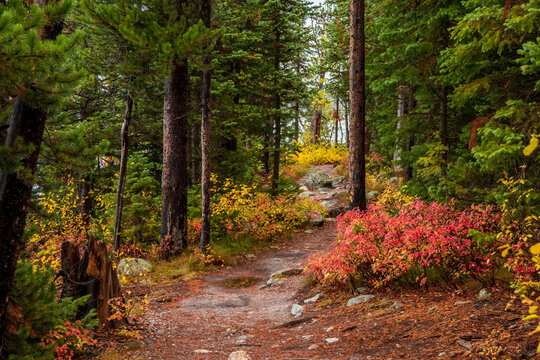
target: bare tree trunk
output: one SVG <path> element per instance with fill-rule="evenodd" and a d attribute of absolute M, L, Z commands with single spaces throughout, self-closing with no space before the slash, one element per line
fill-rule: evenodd
<path fill-rule="evenodd" d="M 188 182 L 187 139 L 188 123 L 187 119 L 188 83 L 188 63 L 186 58 L 181 59 L 175 56 L 171 73 L 165 82 L 163 130 L 163 157 L 162 190 L 161 239 L 162 247 L 161 258 L 166 259 L 183 251 L 187 245 L 187 198 Z"/>
<path fill-rule="evenodd" d="M 345 134 L 346 146 L 348 150 L 350 145 L 349 128 L 349 112 L 348 103 L 344 101 L 343 100 L 345 112 L 344 122 L 345 120 L 344 128 L 345 126 Z"/>
<path fill-rule="evenodd" d="M 350 0 L 350 75 L 349 79 L 350 97 L 350 136 L 349 169 L 350 189 L 351 197 L 349 209 L 359 208 L 361 210 L 366 210 L 365 177 L 365 46 L 364 23 L 364 11 L 365 7 L 364 0 Z"/>
<path fill-rule="evenodd" d="M 281 103 L 280 95 L 279 93 L 280 89 L 276 88 L 274 96 L 274 110 L 276 113 L 274 120 L 274 144 L 273 163 L 272 188 L 274 195 L 278 194 L 277 193 L 278 183 L 279 178 L 280 158 L 281 134 L 281 117 L 280 113 Z M 280 39 L 281 35 L 279 31 L 276 34 L 275 43 L 274 70 L 277 74 L 280 69 L 281 56 L 280 49 Z"/>
<path fill-rule="evenodd" d="M 398 118 L 396 126 L 396 133 L 400 133 L 403 126 L 403 121 L 405 114 L 405 109 L 406 101 L 404 91 L 405 87 L 403 85 L 399 85 L 398 90 L 398 101 L 397 118 Z M 393 157 L 394 167 L 393 171 L 395 175 L 399 175 L 403 170 L 403 166 L 399 163 L 401 160 L 401 153 L 403 152 L 403 148 L 401 145 L 400 139 L 398 138 L 396 146 Z"/>
<path fill-rule="evenodd" d="M 210 69 L 211 59 L 208 53 L 204 59 L 204 67 L 202 81 L 202 109 L 201 132 L 202 175 L 201 176 L 202 214 L 201 231 L 200 248 L 201 252 L 205 253 L 210 242 L 210 221 L 211 217 L 210 198 L 210 129 L 211 114 L 210 107 L 211 85 L 211 73 Z M 202 0 L 201 16 L 205 26 L 210 29 L 211 23 L 211 0 Z"/>
<path fill-rule="evenodd" d="M 338 140 L 339 122 L 340 118 L 339 113 L 339 97 L 336 97 L 336 108 L 335 127 L 335 146 L 338 146 Z"/>
<path fill-rule="evenodd" d="M 113 239 L 113 259 L 115 258 L 120 244 L 120 237 L 123 205 L 124 191 L 127 174 L 127 162 L 129 154 L 129 128 L 132 118 L 133 99 L 128 91 L 126 102 L 126 109 L 121 130 L 121 154 L 119 174 L 116 203 L 115 221 Z"/>
<path fill-rule="evenodd" d="M 416 107 L 415 93 L 415 89 L 413 85 L 409 85 L 408 88 L 407 109 L 408 121 L 410 122 L 412 119 L 412 115 Z M 415 143 L 415 137 L 414 133 L 408 135 L 406 143 L 406 147 L 405 151 L 410 153 Z M 413 177 L 413 168 L 411 163 L 405 169 L 404 180 L 407 181 L 411 180 Z"/>
<path fill-rule="evenodd" d="M 201 180 L 200 176 L 201 176 L 199 168 L 200 168 L 200 164 L 199 157 L 201 156 L 200 143 L 200 131 L 203 124 L 199 125 L 197 121 L 193 121 L 191 128 L 191 144 L 190 149 L 191 149 L 190 153 L 191 165 L 191 184 L 198 184 Z"/>
<path fill-rule="evenodd" d="M 92 202 L 90 198 L 90 176 L 86 176 L 81 179 L 81 183 L 79 184 L 78 193 L 78 211 L 81 217 L 84 226 L 85 232 L 89 227 L 91 218 L 91 214 Z"/>

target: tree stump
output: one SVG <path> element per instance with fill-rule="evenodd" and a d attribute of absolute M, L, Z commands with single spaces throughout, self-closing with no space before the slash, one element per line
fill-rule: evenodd
<path fill-rule="evenodd" d="M 62 298 L 66 297 L 79 298 L 86 295 L 90 295 L 85 307 L 80 308 L 78 317 L 82 318 L 92 309 L 96 309 L 99 322 L 99 330 L 107 330 L 120 327 L 127 324 L 126 318 L 118 319 L 109 319 L 112 311 L 109 301 L 115 298 L 123 298 L 119 281 L 111 260 L 109 260 L 106 245 L 102 242 L 91 236 L 81 258 L 79 249 L 73 244 L 69 242 L 63 242 L 61 249 L 61 274 L 63 281 L 61 296 Z"/>

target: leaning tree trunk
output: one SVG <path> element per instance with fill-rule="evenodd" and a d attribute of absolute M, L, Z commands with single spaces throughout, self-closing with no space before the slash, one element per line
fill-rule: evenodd
<path fill-rule="evenodd" d="M 63 279 L 61 297 L 79 298 L 83 296 L 89 295 L 87 303 L 78 310 L 77 318 L 83 318 L 91 309 L 96 309 L 100 330 L 106 330 L 119 327 L 127 324 L 127 320 L 123 315 L 112 317 L 113 311 L 110 302 L 124 302 L 120 284 L 112 262 L 108 257 L 106 245 L 91 236 L 81 258 L 79 249 L 73 244 L 67 241 L 61 244 L 61 275 Z"/>
<path fill-rule="evenodd" d="M 187 194 L 188 186 L 187 139 L 188 123 L 187 118 L 188 78 L 188 60 L 175 57 L 172 70 L 165 83 L 164 102 L 163 135 L 163 161 L 162 186 L 161 241 L 162 245 L 161 258 L 166 259 L 183 251 L 187 245 Z"/>
<path fill-rule="evenodd" d="M 361 210 L 366 210 L 365 177 L 365 47 L 364 24 L 364 0 L 350 0 L 350 75 L 349 79 L 350 95 L 350 131 L 349 172 L 351 200 L 349 205 L 350 209 L 358 208 Z"/>
<path fill-rule="evenodd" d="M 210 54 L 207 54 L 204 59 L 204 64 L 205 68 L 202 77 L 202 109 L 201 132 L 201 146 L 202 164 L 201 179 L 202 211 L 200 248 L 201 252 L 206 253 L 210 240 L 210 221 L 211 217 L 210 198 L 210 136 L 211 114 L 210 107 L 211 85 L 211 73 L 210 69 L 211 61 Z M 202 0 L 201 16 L 205 26 L 210 29 L 211 23 L 211 0 Z"/>
<path fill-rule="evenodd" d="M 126 110 L 121 130 L 121 157 L 120 164 L 118 185 L 116 203 L 116 210 L 114 230 L 113 241 L 113 258 L 115 258 L 120 244 L 120 236 L 122 216 L 124 192 L 127 170 L 127 161 L 129 153 L 129 128 L 132 118 L 133 99 L 128 91 L 126 102 Z"/>

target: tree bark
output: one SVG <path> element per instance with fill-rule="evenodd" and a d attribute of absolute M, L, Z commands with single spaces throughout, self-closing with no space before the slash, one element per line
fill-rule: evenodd
<path fill-rule="evenodd" d="M 210 108 L 211 86 L 211 74 L 210 67 L 211 61 L 210 54 L 207 54 L 204 59 L 204 67 L 202 78 L 202 109 L 201 132 L 201 145 L 202 165 L 201 178 L 202 212 L 201 231 L 200 248 L 201 252 L 206 253 L 208 245 L 210 244 L 210 221 L 211 217 L 210 198 L 210 139 L 211 113 Z M 201 16 L 204 24 L 209 29 L 211 25 L 211 0 L 202 0 Z"/>
<path fill-rule="evenodd" d="M 349 110 L 348 105 L 344 100 L 343 103 L 345 112 L 344 115 L 345 115 L 344 118 L 345 125 L 344 123 L 345 130 L 345 134 L 346 146 L 348 150 L 349 148 L 350 143 L 349 134 Z"/>
<path fill-rule="evenodd" d="M 126 102 L 126 110 L 121 130 L 121 154 L 119 174 L 116 203 L 116 209 L 113 242 L 113 260 L 116 256 L 120 243 L 120 237 L 123 205 L 124 191 L 127 172 L 127 162 L 129 154 L 129 128 L 132 118 L 133 99 L 128 91 Z"/>
<path fill-rule="evenodd" d="M 181 253 L 187 247 L 187 212 L 188 168 L 187 158 L 188 126 L 187 116 L 188 86 L 188 64 L 187 59 L 175 56 L 171 73 L 165 82 L 164 101 L 163 136 L 163 162 L 162 185 L 161 242 L 161 259 L 167 259 L 173 255 Z"/>
<path fill-rule="evenodd" d="M 339 97 L 336 97 L 336 108 L 335 127 L 335 146 L 339 145 L 338 144 L 338 140 L 339 122 L 340 118 L 339 115 Z"/>
<path fill-rule="evenodd" d="M 4 353 L 6 316 L 10 290 L 12 286 L 15 269 L 23 241 L 22 239 L 33 185 L 32 176 L 36 173 L 38 160 L 47 114 L 44 109 L 31 106 L 26 102 L 25 95 L 20 95 L 15 102 L 8 131 L 4 143 L 8 148 L 13 146 L 16 139 L 20 137 L 23 143 L 32 148 L 30 153 L 21 162 L 26 171 L 10 172 L 0 169 L 0 316 L 0 358 Z M 63 29 L 63 22 L 46 25 L 40 33 L 41 39 L 54 41 Z M 38 4 L 42 7 L 47 6 L 47 0 Z"/>
<path fill-rule="evenodd" d="M 277 195 L 278 182 L 279 178 L 280 161 L 281 131 L 281 117 L 280 112 L 281 108 L 280 89 L 279 87 L 275 89 L 274 100 L 274 109 L 275 113 L 274 122 L 274 142 L 273 163 L 272 186 L 273 194 Z M 279 73 L 281 60 L 280 44 L 280 40 L 281 36 L 280 31 L 276 32 L 275 45 L 274 66 L 274 70 L 277 75 Z"/>
<path fill-rule="evenodd" d="M 90 224 L 91 216 L 92 202 L 90 196 L 90 176 L 84 176 L 81 180 L 78 191 L 78 211 L 81 217 L 84 227 L 84 231 L 88 230 Z"/>
<path fill-rule="evenodd" d="M 364 23 L 364 13 L 365 7 L 364 0 L 350 0 L 350 75 L 349 79 L 350 97 L 350 133 L 349 168 L 350 190 L 350 209 L 358 208 L 361 210 L 366 210 L 365 177 L 365 46 Z"/>

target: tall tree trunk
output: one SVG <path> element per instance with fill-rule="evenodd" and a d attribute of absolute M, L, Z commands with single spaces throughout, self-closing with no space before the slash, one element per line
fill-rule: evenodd
<path fill-rule="evenodd" d="M 82 223 L 83 221 L 84 231 L 88 230 L 90 224 L 91 216 L 92 202 L 90 196 L 90 176 L 84 176 L 81 180 L 78 189 L 78 211 L 81 217 Z"/>
<path fill-rule="evenodd" d="M 398 90 L 398 103 L 397 116 L 396 133 L 399 135 L 403 126 L 403 120 L 405 115 L 406 101 L 404 91 L 405 87 L 403 85 L 399 85 Z M 394 166 L 393 170 L 395 175 L 400 175 L 404 167 L 400 164 L 401 158 L 401 154 L 403 151 L 402 143 L 398 137 L 393 157 Z"/>
<path fill-rule="evenodd" d="M 204 59 L 204 67 L 202 78 L 202 109 L 201 132 L 201 143 L 202 165 L 201 183 L 202 187 L 202 214 L 201 231 L 200 248 L 201 252 L 205 253 L 210 242 L 210 220 L 211 216 L 210 199 L 210 129 L 211 114 L 210 109 L 211 83 L 211 74 L 210 67 L 211 61 L 210 54 L 207 54 Z M 211 25 L 211 0 L 202 0 L 201 16 L 204 24 L 209 29 Z"/>
<path fill-rule="evenodd" d="M 272 185 L 272 189 L 275 196 L 277 194 L 278 182 L 279 178 L 280 158 L 281 134 L 281 117 L 280 113 L 281 103 L 280 95 L 279 93 L 280 89 L 279 87 L 275 89 L 274 100 L 274 109 L 275 113 L 274 124 L 274 141 L 273 166 Z M 276 34 L 275 42 L 274 70 L 277 75 L 280 69 L 281 56 L 280 49 L 280 39 L 281 35 L 278 30 Z"/>
<path fill-rule="evenodd" d="M 0 170 L 0 296 L 0 353 L 1 355 L 5 341 L 7 306 L 9 299 L 9 292 L 12 286 L 15 268 L 23 242 L 22 238 L 26 222 L 26 218 L 30 200 L 32 187 L 31 180 L 23 171 L 7 173 Z M 46 120 L 46 114 L 44 110 L 30 107 L 25 101 L 24 96 L 19 96 L 16 101 L 13 110 L 8 133 L 6 137 L 5 146 L 9 147 L 13 146 L 15 139 L 21 137 L 24 145 L 33 146 L 33 150 L 27 157 L 22 160 L 22 164 L 31 174 L 35 174 Z"/>
<path fill-rule="evenodd" d="M 339 113 L 339 97 L 336 97 L 336 108 L 335 127 L 335 145 L 337 148 L 338 144 L 338 140 L 339 122 L 340 118 Z"/>
<path fill-rule="evenodd" d="M 408 121 L 411 122 L 412 120 L 412 115 L 416 107 L 415 88 L 412 84 L 408 86 L 407 103 L 407 109 Z M 406 143 L 406 151 L 410 153 L 415 143 L 415 137 L 414 133 L 408 135 Z M 405 169 L 404 180 L 407 181 L 411 180 L 413 177 L 413 168 L 411 163 Z M 413 128 L 410 125 L 409 128 Z"/>
<path fill-rule="evenodd" d="M 15 268 L 23 242 L 22 238 L 26 222 L 27 214 L 31 196 L 32 186 L 31 179 L 28 175 L 34 175 L 37 169 L 37 165 L 47 114 L 44 109 L 30 106 L 26 101 L 24 95 L 20 95 L 15 101 L 9 127 L 4 144 L 9 148 L 13 146 L 16 139 L 20 137 L 25 145 L 33 147 L 32 152 L 25 158 L 20 161 L 27 171 L 9 172 L 0 168 L 0 311 L 0 358 L 4 354 L 7 308 L 9 293 L 13 283 Z M 40 33 L 41 39 L 54 41 L 63 29 L 63 21 L 55 24 L 45 26 Z M 47 1 L 43 1 L 38 4 L 42 7 L 47 6 Z"/>
<path fill-rule="evenodd" d="M 164 101 L 163 136 L 163 157 L 162 190 L 161 239 L 162 245 L 161 258 L 166 259 L 183 251 L 187 245 L 187 201 L 188 179 L 187 142 L 188 123 L 187 119 L 188 83 L 188 63 L 186 58 L 181 59 L 175 56 L 171 73 L 165 82 Z"/>
<path fill-rule="evenodd" d="M 349 79 L 350 97 L 350 140 L 349 163 L 349 172 L 351 200 L 349 205 L 350 209 L 358 208 L 361 210 L 366 210 L 365 177 L 365 46 L 364 23 L 364 11 L 365 7 L 364 0 L 350 0 L 350 75 Z"/>
<path fill-rule="evenodd" d="M 299 134 L 300 114 L 300 108 L 299 110 L 300 104 L 298 98 L 295 102 L 295 107 L 294 105 L 295 110 L 295 114 L 294 131 L 294 135 L 293 139 L 297 142 L 299 138 Z M 298 75 L 300 72 L 300 62 L 298 61 L 296 69 Z"/>
<path fill-rule="evenodd" d="M 190 163 L 191 171 L 191 184 L 198 184 L 201 180 L 200 175 L 201 177 L 200 170 L 200 158 L 201 154 L 200 145 L 200 131 L 203 124 L 199 125 L 195 120 L 191 125 L 191 144 L 190 148 L 191 148 L 190 154 L 191 164 Z"/>
<path fill-rule="evenodd" d="M 446 171 L 448 156 L 448 145 L 449 147 L 448 138 L 447 124 L 448 120 L 447 99 L 447 89 L 444 85 L 441 90 L 440 99 L 440 107 L 439 128 L 440 140 L 441 144 L 444 148 L 441 153 L 441 176 L 446 179 Z"/>
<path fill-rule="evenodd" d="M 128 91 L 126 102 L 126 109 L 121 130 L 121 154 L 118 184 L 116 202 L 116 208 L 113 241 L 113 258 L 115 258 L 120 244 L 120 238 L 123 204 L 124 193 L 127 171 L 127 162 L 129 154 L 129 128 L 132 118 L 133 99 Z"/>
<path fill-rule="evenodd" d="M 316 144 L 320 143 L 321 128 L 322 124 L 321 125 L 322 119 L 322 109 L 320 103 L 323 100 L 317 95 L 317 103 L 315 106 L 315 110 L 312 117 L 312 130 L 313 134 L 312 143 Z M 324 72 L 320 74 L 318 88 L 321 92 L 323 88 L 323 81 L 325 78 L 325 74 Z"/>

